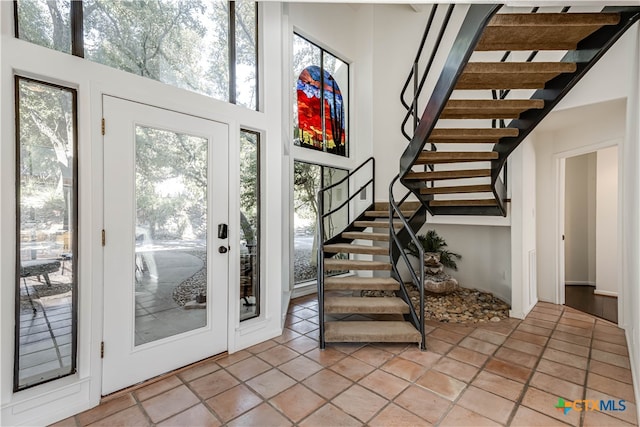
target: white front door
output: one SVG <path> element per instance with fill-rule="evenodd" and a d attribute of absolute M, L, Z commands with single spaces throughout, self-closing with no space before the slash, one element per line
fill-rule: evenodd
<path fill-rule="evenodd" d="M 228 219 L 228 125 L 213 121 L 108 96 L 103 97 L 103 116 L 105 121 L 104 150 L 104 351 L 102 393 L 107 394 L 163 373 L 227 350 L 228 240 L 225 233 Z"/>

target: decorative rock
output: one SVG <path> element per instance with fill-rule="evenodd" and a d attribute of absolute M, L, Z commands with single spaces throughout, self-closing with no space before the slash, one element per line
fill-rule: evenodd
<path fill-rule="evenodd" d="M 495 316 L 491 318 L 490 321 L 493 322 L 499 322 L 501 319 L 499 317 Z"/>
<path fill-rule="evenodd" d="M 443 272 L 444 268 L 443 264 L 440 261 L 440 253 L 434 252 L 427 252 L 424 254 L 425 276 L 424 286 L 426 291 L 439 294 L 444 294 L 452 292 L 458 288 L 458 281 L 449 275 Z"/>

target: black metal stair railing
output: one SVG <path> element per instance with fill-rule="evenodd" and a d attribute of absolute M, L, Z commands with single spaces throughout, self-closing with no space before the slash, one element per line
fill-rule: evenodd
<path fill-rule="evenodd" d="M 324 245 L 335 239 L 327 238 L 325 231 L 325 220 L 334 214 L 348 206 L 353 201 L 355 197 L 363 193 L 369 188 L 372 200 L 375 196 L 375 159 L 370 157 L 340 180 L 326 187 L 320 189 L 317 194 L 318 212 L 317 237 L 318 246 L 317 255 L 317 277 L 319 328 L 320 348 L 325 349 L 324 304 L 324 264 L 325 256 Z M 347 199 L 335 208 L 325 212 L 325 194 L 353 177 L 359 172 L 364 169 L 366 165 L 370 165 L 370 173 L 366 177 L 366 182 L 360 186 L 353 192 L 349 191 Z M 374 204 L 372 203 L 356 215 L 348 220 L 345 229 L 335 234 L 338 236 L 349 227 L 353 220 L 361 218 L 364 212 Z"/>

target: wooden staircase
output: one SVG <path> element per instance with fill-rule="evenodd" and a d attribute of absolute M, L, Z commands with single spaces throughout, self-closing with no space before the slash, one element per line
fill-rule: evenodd
<path fill-rule="evenodd" d="M 606 8 L 600 13 L 496 13 L 500 6 L 478 5 L 471 7 L 430 100 L 414 132 L 414 136 L 401 161 L 400 181 L 415 194 L 433 215 L 506 215 L 506 189 L 500 175 L 508 156 L 630 25 L 638 19 L 638 8 Z M 540 51 L 568 51 L 559 60 L 550 62 L 536 60 Z M 511 61 L 512 52 L 532 52 L 527 61 Z M 501 56 L 503 60 L 491 62 L 485 59 Z"/>
<path fill-rule="evenodd" d="M 389 229 L 390 225 L 388 204 L 378 202 L 370 209 L 365 211 L 362 218 L 353 222 L 347 229 L 334 239 L 337 243 L 329 242 L 323 245 L 325 257 L 343 254 L 349 257 L 353 255 L 364 255 L 371 259 L 362 260 L 325 258 L 323 267 L 325 272 L 350 270 L 358 276 L 334 277 L 324 277 L 323 309 L 325 316 L 323 324 L 324 332 L 324 342 L 410 342 L 421 343 L 421 334 L 413 324 L 404 319 L 411 309 L 406 301 L 397 296 L 362 296 L 363 291 L 379 291 L 396 292 L 400 290 L 399 282 L 388 275 L 392 267 L 389 258 Z M 403 204 L 404 212 L 409 217 L 419 205 L 419 202 Z M 394 222 L 394 228 L 402 228 L 402 223 Z"/>

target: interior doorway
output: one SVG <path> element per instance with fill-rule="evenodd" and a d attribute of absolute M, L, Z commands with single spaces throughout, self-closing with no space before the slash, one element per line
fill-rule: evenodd
<path fill-rule="evenodd" d="M 565 305 L 614 322 L 618 323 L 618 290 L 619 284 L 618 225 L 618 146 L 614 145 L 584 153 L 571 155 L 561 159 L 563 202 L 563 236 L 561 252 L 563 261 L 562 291 Z"/>

